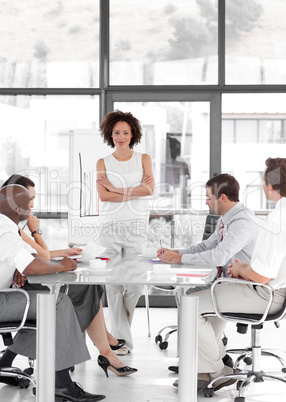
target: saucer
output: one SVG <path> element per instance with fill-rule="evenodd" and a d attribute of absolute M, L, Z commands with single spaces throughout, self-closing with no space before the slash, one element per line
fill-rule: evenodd
<path fill-rule="evenodd" d="M 176 275 L 171 273 L 165 274 L 157 274 L 153 271 L 148 271 L 148 275 L 153 279 L 164 280 L 170 279 L 174 280 L 176 279 Z"/>

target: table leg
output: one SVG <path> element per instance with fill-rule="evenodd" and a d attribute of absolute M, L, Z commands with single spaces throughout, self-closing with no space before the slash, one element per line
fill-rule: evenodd
<path fill-rule="evenodd" d="M 148 285 L 145 285 L 145 303 L 147 316 L 148 332 L 148 337 L 151 337 L 150 319 L 150 315 L 149 300 L 149 289 Z"/>
<path fill-rule="evenodd" d="M 175 248 L 174 247 L 175 231 L 175 222 L 174 217 L 172 214 L 171 221 L 171 249 Z"/>
<path fill-rule="evenodd" d="M 197 377 L 198 355 L 198 297 L 190 297 L 183 295 L 181 297 L 180 309 L 181 307 L 180 316 L 179 341 L 179 387 L 178 391 L 179 395 L 179 402 L 197 402 Z"/>
<path fill-rule="evenodd" d="M 37 378 L 36 401 L 39 402 L 45 401 L 46 402 L 55 402 L 55 342 L 56 320 L 56 293 L 45 293 L 47 292 L 37 294 Z"/>

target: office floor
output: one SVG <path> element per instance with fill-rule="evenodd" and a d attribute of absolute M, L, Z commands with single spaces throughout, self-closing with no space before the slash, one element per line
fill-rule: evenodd
<path fill-rule="evenodd" d="M 84 364 L 78 365 L 72 377 L 81 384 L 88 391 L 106 395 L 106 402 L 174 402 L 178 400 L 178 392 L 172 385 L 177 376 L 168 371 L 167 366 L 177 363 L 176 352 L 176 335 L 172 334 L 169 339 L 169 346 L 167 350 L 161 351 L 155 343 L 154 338 L 157 331 L 167 324 L 176 324 L 176 308 L 154 308 L 150 309 L 152 337 L 148 339 L 147 332 L 146 308 L 137 308 L 135 313 L 133 329 L 135 344 L 134 353 L 121 357 L 126 364 L 137 368 L 139 373 L 126 377 L 118 377 L 110 372 L 110 378 L 106 378 L 103 371 L 98 366 L 96 361 L 98 353 L 96 348 L 88 341 L 92 359 Z M 251 385 L 247 393 L 246 402 L 285 402 L 286 384 L 273 381 Z M 264 346 L 279 348 L 286 350 L 285 336 L 286 332 L 286 320 L 281 322 L 281 328 L 277 329 L 273 324 L 268 324 L 263 332 L 261 341 Z M 30 388 L 24 390 L 0 384 L 0 400 L 4 402 L 31 402 L 36 400 Z M 218 391 L 212 399 L 206 399 L 202 394 L 198 394 L 198 402 L 214 401 L 227 402 L 233 401 L 236 394 L 236 389 L 234 385 Z M 243 347 L 249 344 L 250 336 L 237 334 L 235 325 L 231 324 L 226 331 L 229 341 L 229 347 Z M 279 364 L 271 358 L 263 358 L 264 369 L 280 370 Z M 18 357 L 16 361 L 18 367 L 25 368 L 28 360 Z M 108 323 L 108 310 L 104 309 L 107 323 Z M 0 342 L 0 351 L 4 348 Z"/>

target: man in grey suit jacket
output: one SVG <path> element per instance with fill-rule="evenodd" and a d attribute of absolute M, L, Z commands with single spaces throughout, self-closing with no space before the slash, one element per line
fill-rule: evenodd
<path fill-rule="evenodd" d="M 163 249 L 163 254 L 160 249 L 157 256 L 165 263 L 200 264 L 209 264 L 218 268 L 213 273 L 213 280 L 217 277 L 219 271 L 219 276 L 225 276 L 229 266 L 237 259 L 249 263 L 254 249 L 257 237 L 260 231 L 260 227 L 253 213 L 244 206 L 239 200 L 239 184 L 235 178 L 228 174 L 220 174 L 208 180 L 206 184 L 206 202 L 211 212 L 222 216 L 218 219 L 216 228 L 214 232 L 208 239 L 184 249 L 176 250 Z M 189 294 L 205 289 L 210 286 L 198 287 L 189 289 L 186 293 Z M 227 364 L 231 364 L 229 356 L 225 354 L 224 361 Z M 168 368 L 172 371 L 178 372 L 178 366 L 171 366 Z M 179 295 L 176 294 L 177 305 L 179 305 Z"/>
<path fill-rule="evenodd" d="M 12 297 L 8 294 L 1 294 L 1 290 L 12 285 L 14 273 L 16 269 L 23 275 L 33 275 L 59 272 L 72 271 L 76 269 L 76 262 L 67 258 L 57 263 L 48 263 L 38 258 L 36 253 L 19 235 L 17 226 L 20 221 L 26 219 L 29 213 L 30 195 L 24 187 L 17 185 L 9 185 L 0 189 L 0 317 L 0 321 L 11 321 L 21 320 L 23 313 L 23 296 L 19 294 Z M 56 344 L 56 383 L 55 396 L 61 398 L 76 402 L 87 402 L 100 401 L 106 397 L 102 395 L 96 395 L 85 392 L 78 384 L 72 381 L 69 374 L 69 368 L 74 365 L 88 360 L 90 356 L 82 335 L 84 328 L 80 327 L 73 305 L 69 297 L 64 294 L 60 293 L 57 300 L 56 309 L 56 329 L 57 333 Z M 21 354 L 32 358 L 36 358 L 34 334 L 26 330 L 18 332 L 13 341 L 11 354 Z M 30 298 L 30 305 L 27 320 L 36 320 L 36 298 L 38 291 L 28 291 Z M 9 362 L 1 360 L 1 365 L 9 366 Z M 65 337 L 69 334 L 69 340 Z"/>
<path fill-rule="evenodd" d="M 228 269 L 228 265 L 232 263 L 237 259 L 249 262 L 251 258 L 260 228 L 253 213 L 245 207 L 239 200 L 239 184 L 235 178 L 228 174 L 220 174 L 210 179 L 206 184 L 206 202 L 211 212 L 221 216 L 217 223 L 215 231 L 208 239 L 184 249 L 175 250 L 163 249 L 163 253 L 158 249 L 158 257 L 165 263 L 202 264 L 200 263 L 209 264 L 221 268 L 224 275 Z"/>

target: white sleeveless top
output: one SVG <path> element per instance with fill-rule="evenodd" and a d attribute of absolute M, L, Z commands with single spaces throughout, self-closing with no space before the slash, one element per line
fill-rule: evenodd
<path fill-rule="evenodd" d="M 109 181 L 114 187 L 121 188 L 125 188 L 136 187 L 140 185 L 144 174 L 142 163 L 142 153 L 133 152 L 132 157 L 127 161 L 119 161 L 111 154 L 104 158 L 104 160 L 106 171 L 106 175 Z M 103 202 L 99 201 L 99 215 L 101 224 L 126 221 L 148 221 L 149 215 L 149 200 L 145 197 L 144 197 L 133 200 L 118 202 Z"/>

